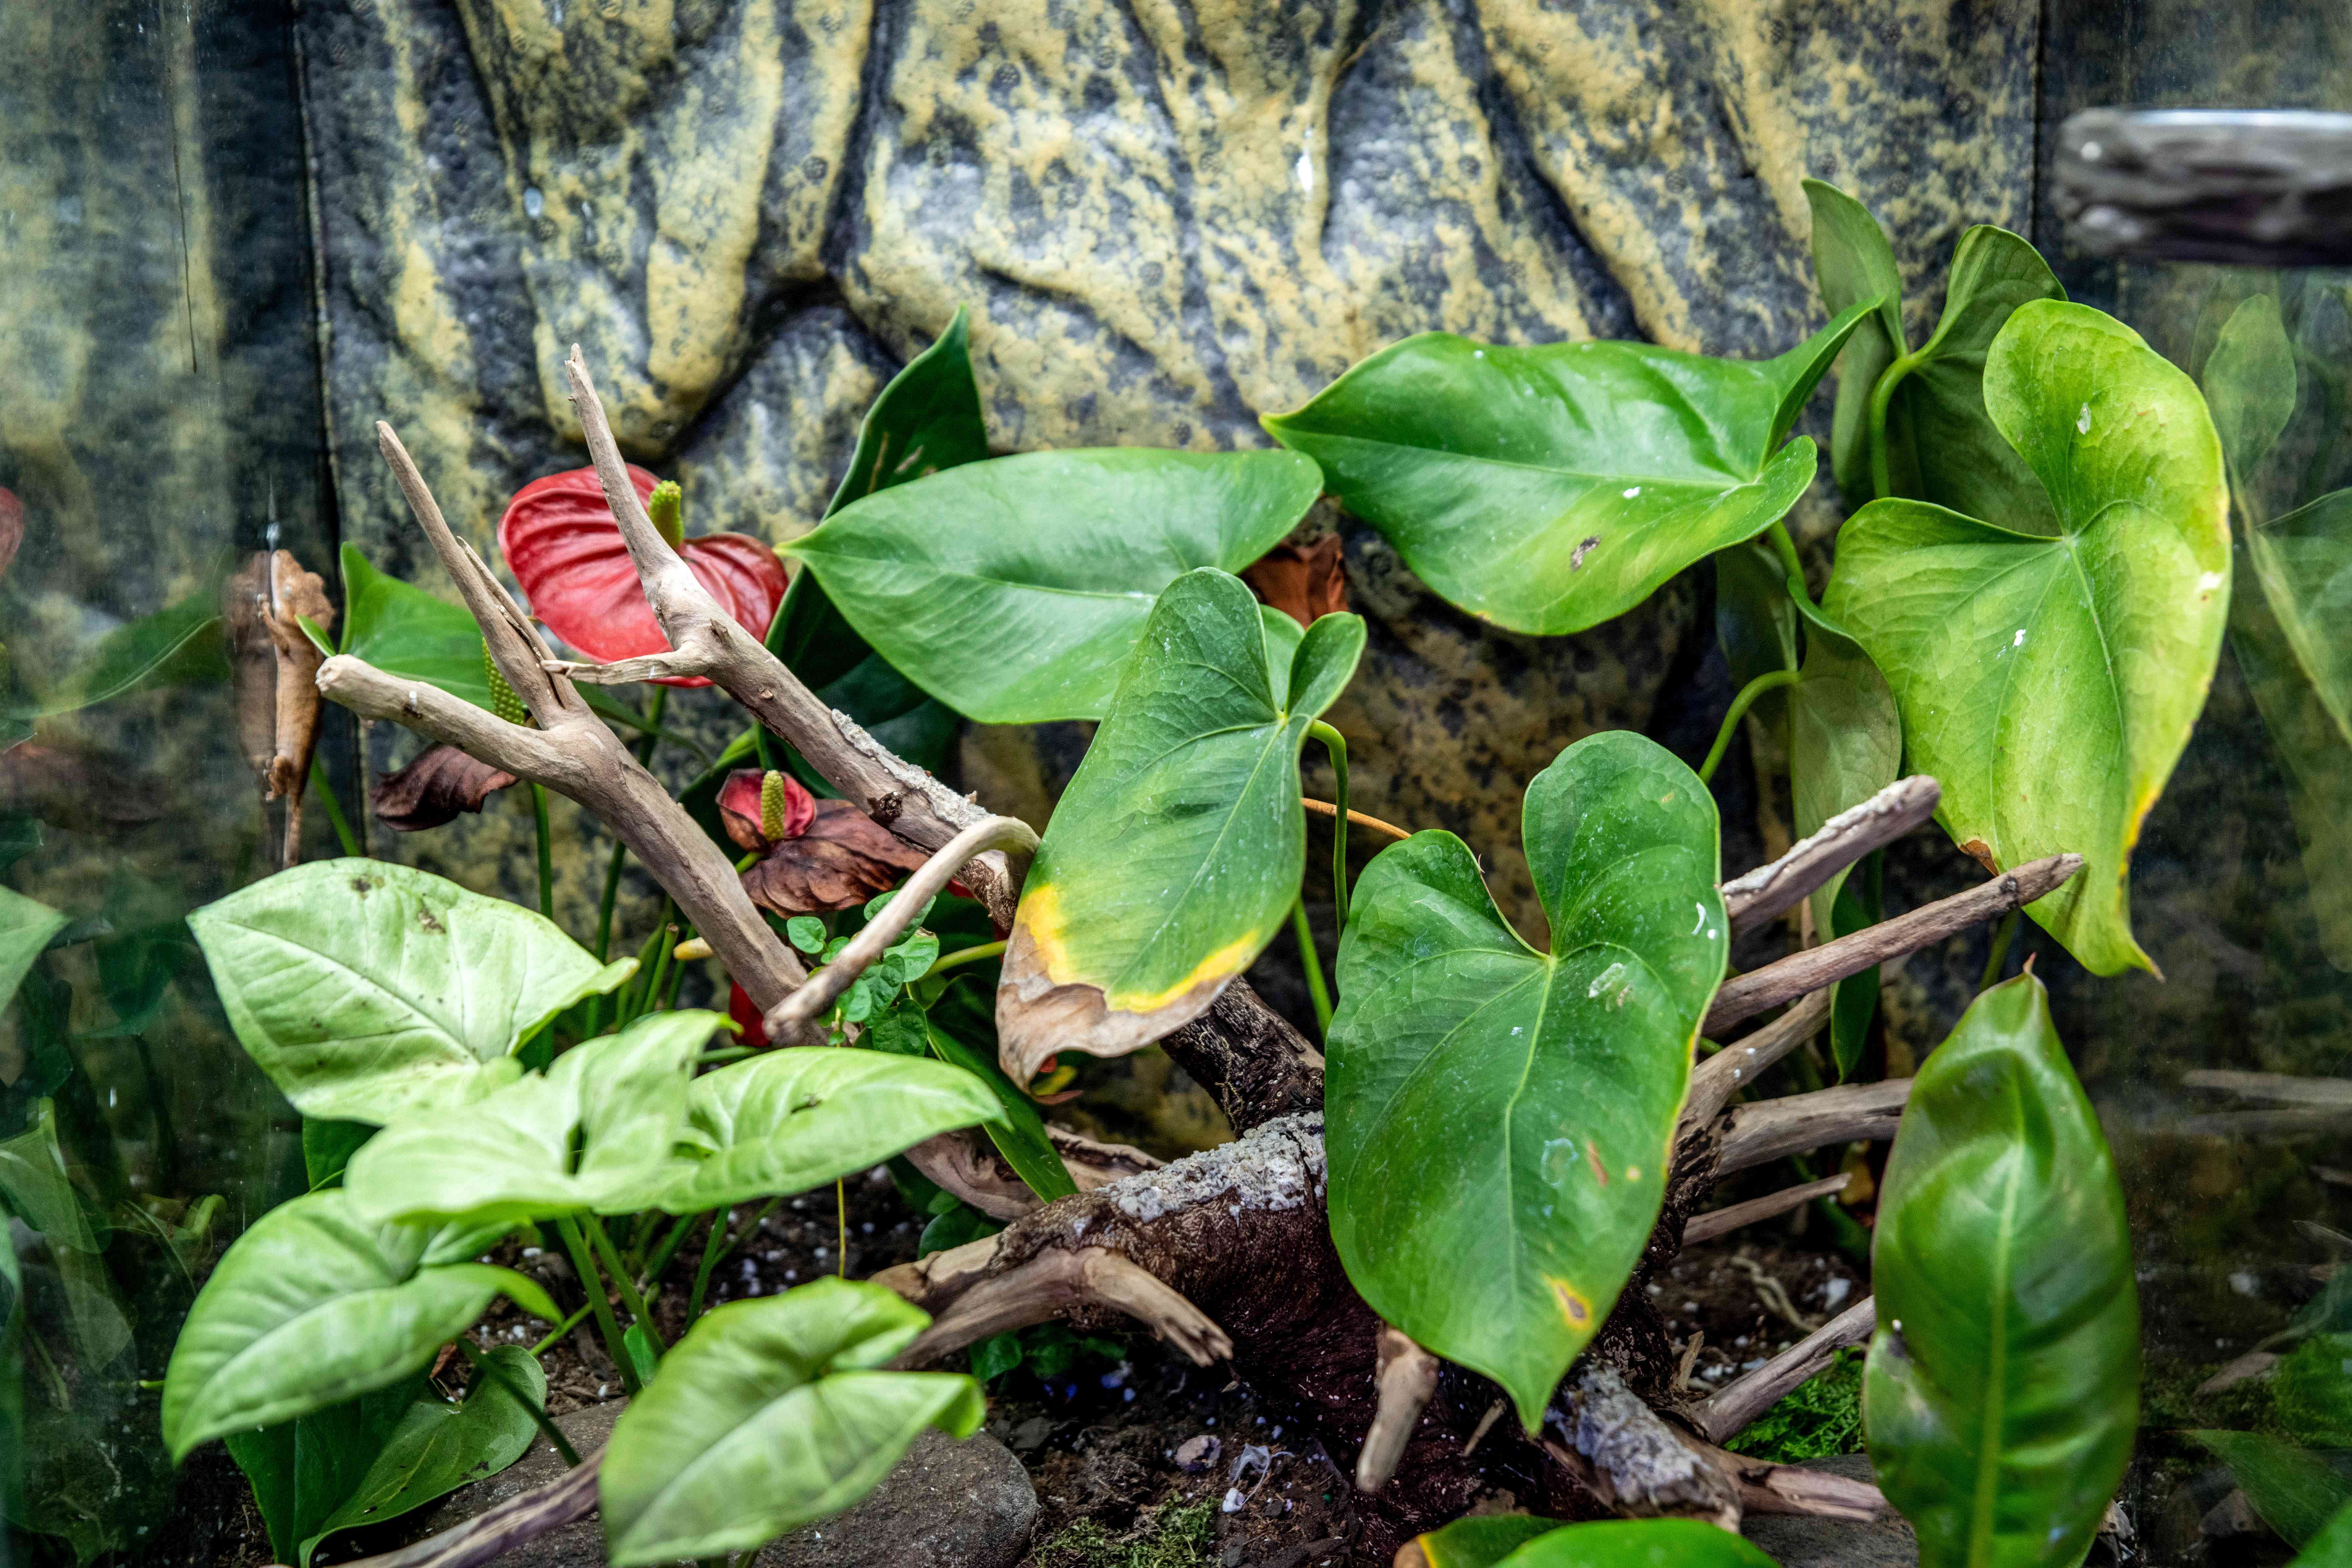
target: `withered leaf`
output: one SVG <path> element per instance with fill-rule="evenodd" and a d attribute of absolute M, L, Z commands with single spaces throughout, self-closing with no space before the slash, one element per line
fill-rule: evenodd
<path fill-rule="evenodd" d="M 1240 574 L 1262 602 L 1307 626 L 1322 615 L 1347 611 L 1349 605 L 1341 541 L 1337 534 L 1326 534 L 1304 545 L 1289 542 L 1280 543 Z"/>
<path fill-rule="evenodd" d="M 488 795 L 516 784 L 517 776 L 480 762 L 453 745 L 438 744 L 427 748 L 405 767 L 381 779 L 371 793 L 371 805 L 375 816 L 398 832 L 414 832 L 446 825 L 459 813 L 479 813 Z"/>
<path fill-rule="evenodd" d="M 781 917 L 856 908 L 896 885 L 903 875 L 924 865 L 925 853 L 894 836 L 849 801 L 829 799 L 814 801 L 814 815 L 804 833 L 777 843 L 761 860 L 741 875 L 742 887 L 756 905 Z"/>

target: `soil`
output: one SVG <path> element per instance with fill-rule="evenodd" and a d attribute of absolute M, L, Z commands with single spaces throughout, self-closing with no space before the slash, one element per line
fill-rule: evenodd
<path fill-rule="evenodd" d="M 1351 1483 L 1285 1403 L 1237 1384 L 1223 1367 L 1198 1368 L 1139 1333 L 1100 1336 L 1069 1365 L 1042 1378 L 1025 1365 L 991 1380 L 988 1429 L 1018 1456 L 1035 1481 L 1041 1510 L 1026 1568 L 1383 1568 L 1386 1560 L 1350 1550 L 1359 1534 Z M 1867 1291 L 1860 1269 L 1819 1234 L 1792 1238 L 1785 1218 L 1686 1252 L 1652 1289 L 1682 1344 L 1700 1336 L 1690 1376 L 1701 1393 L 1794 1342 L 1803 1331 L 1780 1308 L 1818 1322 Z M 709 1304 L 774 1293 L 840 1268 L 841 1222 L 831 1193 L 815 1193 L 782 1203 L 714 1274 Z M 922 1226 L 880 1169 L 847 1183 L 847 1275 L 858 1279 L 915 1257 Z M 187 1478 L 215 1524 L 205 1561 L 228 1568 L 256 1568 L 271 1561 L 260 1521 L 226 1458 L 193 1461 Z M 542 1354 L 553 1415 L 621 1395 L 621 1384 L 591 1321 Z M 492 1258 L 537 1276 L 562 1304 L 582 1300 L 574 1274 L 560 1249 L 508 1242 Z M 700 1237 L 682 1247 L 652 1309 L 667 1339 L 681 1331 Z M 481 1343 L 534 1343 L 550 1328 L 501 1301 L 477 1332 Z M 327 1542 L 314 1561 L 331 1565 L 400 1544 L 398 1523 Z M 465 1365 L 453 1358 L 437 1374 L 446 1393 L 461 1389 Z M 1517 1506 L 1502 1493 L 1480 1503 L 1485 1511 Z"/>

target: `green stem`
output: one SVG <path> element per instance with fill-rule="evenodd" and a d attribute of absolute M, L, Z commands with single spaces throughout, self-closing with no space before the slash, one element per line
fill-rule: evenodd
<path fill-rule="evenodd" d="M 739 1228 L 721 1244 L 726 1215 L 723 1211 L 714 1216 L 713 1226 L 690 1295 L 685 1327 L 689 1330 L 700 1313 L 709 1278 L 717 1264 L 734 1252 L 781 1205 L 782 1198 L 772 1198 L 744 1225 Z"/>
<path fill-rule="evenodd" d="M 578 1224 L 569 1216 L 557 1220 L 557 1226 L 574 1268 L 585 1290 L 610 1359 L 614 1362 L 625 1391 L 633 1397 L 641 1390 L 632 1358 L 611 1305 L 609 1296 Z"/>
<path fill-rule="evenodd" d="M 540 902 L 540 912 L 551 920 L 553 910 L 554 879 L 552 864 L 551 826 L 545 789 L 539 783 L 533 781 L 530 785 L 536 838 Z"/>
<path fill-rule="evenodd" d="M 629 1269 L 622 1260 L 604 1226 L 593 1214 L 584 1215 L 584 1230 L 622 1295 L 623 1300 L 635 1323 L 643 1328 L 657 1354 L 667 1347 Z"/>
<path fill-rule="evenodd" d="M 499 1383 L 514 1400 L 528 1413 L 542 1435 L 547 1437 L 569 1468 L 577 1468 L 582 1458 L 564 1435 L 549 1417 L 541 1403 L 510 1379 L 500 1365 L 485 1355 L 467 1335 L 460 1335 L 455 1342 L 461 1352 L 479 1373 Z"/>
<path fill-rule="evenodd" d="M 846 1258 L 846 1214 L 845 1180 L 836 1177 L 835 1187 L 837 1226 L 837 1276 L 845 1279 Z"/>
<path fill-rule="evenodd" d="M 568 1316 L 539 1342 L 530 1348 L 534 1358 L 543 1356 L 547 1350 L 579 1325 L 581 1321 L 590 1314 L 591 1305 L 585 1303 Z"/>
<path fill-rule="evenodd" d="M 636 1010 L 636 1016 L 642 1016 L 656 1010 L 656 1004 L 664 994 L 674 949 L 678 938 L 673 904 L 666 900 L 661 926 L 657 930 L 658 942 L 653 964 L 643 995 L 643 1005 Z"/>
<path fill-rule="evenodd" d="M 1768 531 L 1767 539 L 1782 568 L 1791 595 L 1811 601 L 1801 557 L 1784 522 L 1776 521 Z"/>
<path fill-rule="evenodd" d="M 751 731 L 758 764 L 763 773 L 782 771 L 772 740 L 764 724 L 754 723 Z"/>
<path fill-rule="evenodd" d="M 1868 408 L 1865 432 L 1874 498 L 1884 499 L 1894 495 L 1886 437 L 1886 421 L 1894 389 L 1921 361 L 1922 351 L 1896 358 L 1881 374 L 1872 391 Z"/>
<path fill-rule="evenodd" d="M 981 962 L 998 957 L 1005 951 L 1007 942 L 996 941 L 957 951 L 941 956 L 927 970 L 921 978 L 928 978 L 948 969 L 970 963 Z"/>
<path fill-rule="evenodd" d="M 1320 1033 L 1328 1038 L 1332 1012 L 1331 1000 L 1302 898 L 1294 900 L 1291 918 L 1303 969 Z"/>
<path fill-rule="evenodd" d="M 615 841 L 600 901 L 595 953 L 599 963 L 606 961 L 619 882 L 626 856 L 625 844 Z M 645 716 L 646 727 L 632 749 L 640 766 L 647 766 L 661 736 L 657 729 L 666 707 L 669 688 L 657 685 Z"/>
<path fill-rule="evenodd" d="M 329 783 L 324 768 L 315 754 L 310 764 L 310 784 L 318 795 L 345 855 L 352 858 L 362 858 L 364 852 L 341 808 L 338 798 Z"/>
<path fill-rule="evenodd" d="M 1801 678 L 1799 671 L 1779 669 L 1759 676 L 1746 685 L 1734 698 L 1710 750 L 1697 773 L 1702 784 L 1709 783 L 1727 751 L 1737 726 L 1755 700 L 1766 691 L 1794 683 Z"/>
<path fill-rule="evenodd" d="M 1993 936 L 1988 960 L 1977 987 L 1980 993 L 1999 981 L 2007 955 L 2020 925 L 2021 910 L 2011 910 L 2000 922 Z"/>
<path fill-rule="evenodd" d="M 1307 733 L 1325 746 L 1335 773 L 1335 801 L 1333 870 L 1337 928 L 1344 931 L 1349 921 L 1349 899 L 1347 876 L 1347 837 L 1349 802 L 1349 775 L 1346 742 L 1337 730 L 1327 723 L 1318 721 L 1310 722 Z"/>

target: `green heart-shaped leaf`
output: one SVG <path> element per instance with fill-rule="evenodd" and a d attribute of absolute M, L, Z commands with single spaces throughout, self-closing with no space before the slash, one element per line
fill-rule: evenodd
<path fill-rule="evenodd" d="M 733 1064 L 694 1079 L 688 1095 L 686 1142 L 702 1155 L 688 1174 L 663 1198 L 663 1206 L 674 1214 L 690 1214 L 757 1197 L 798 1194 L 877 1163 L 935 1134 L 992 1119 L 998 1103 L 984 1083 L 946 1063 L 861 1048 L 780 1050 Z"/>
<path fill-rule="evenodd" d="M 96 1254 L 106 1245 L 91 1226 L 70 1180 L 58 1135 L 53 1100 L 44 1098 L 34 1104 L 25 1130 L 0 1142 L 0 1208 L 19 1219 L 55 1247 Z"/>
<path fill-rule="evenodd" d="M 1107 1057 L 1138 1049 L 1199 1015 L 1280 929 L 1304 876 L 1305 828 L 1297 763 L 1307 730 L 1350 679 L 1366 637 L 1362 619 L 1346 613 L 1321 616 L 1298 643 L 1283 692 L 1275 690 L 1266 623 L 1247 586 L 1223 571 L 1202 570 L 1180 577 L 1161 594 L 1091 748 L 1056 807 L 1026 882 L 1004 958 L 996 1006 L 1000 1055 L 1009 1075 L 1024 1084 L 1047 1055 L 1068 1048 Z"/>
<path fill-rule="evenodd" d="M 1871 307 L 1858 304 L 1789 354 L 1760 362 L 1712 359 L 1635 342 L 1589 342 L 1513 348 L 1434 332 L 1407 339 L 1360 363 L 1298 411 L 1262 421 L 1278 441 L 1320 463 L 1327 485 L 1350 511 L 1378 528 L 1431 588 L 1471 613 L 1514 631 L 1549 635 L 1579 631 L 1632 609 L 1670 577 L 1710 553 L 1757 535 L 1786 513 L 1811 482 L 1817 460 L 1810 439 L 1781 443 L 1816 383 Z"/>
<path fill-rule="evenodd" d="M 68 922 L 67 916 L 12 889 L 0 887 L 0 1007 L 13 998 L 27 970 L 50 941 Z"/>
<path fill-rule="evenodd" d="M 1414 1538 L 1428 1568 L 1493 1568 L 1523 1545 L 1563 1527 L 1566 1521 L 1529 1515 L 1507 1513 L 1461 1518 L 1437 1530 Z"/>
<path fill-rule="evenodd" d="M 518 1389 L 538 1407 L 544 1405 L 547 1383 L 536 1359 L 525 1347 L 506 1344 L 484 1352 L 497 1373 L 478 1371 L 464 1402 L 454 1404 L 430 1394 L 411 1403 L 352 1492 L 301 1546 L 300 1562 L 306 1565 L 319 1542 L 338 1531 L 372 1525 L 405 1514 L 470 1482 L 495 1475 L 523 1457 L 537 1430 L 532 1414 L 515 1394 Z"/>
<path fill-rule="evenodd" d="M 226 679 L 228 671 L 223 656 L 217 592 L 198 594 L 115 628 L 100 638 L 80 664 L 62 676 L 47 694 L 31 704 L 9 711 L 11 718 L 27 719 L 65 713 L 97 705 L 121 695 L 152 688 L 215 682 Z"/>
<path fill-rule="evenodd" d="M 2224 454 L 2236 482 L 2243 486 L 2291 423 L 2298 400 L 2298 375 L 2293 342 L 2287 335 L 2275 297 L 2258 293 L 2242 301 L 2220 329 L 2203 366 L 2201 383 Z"/>
<path fill-rule="evenodd" d="M 685 1133 L 689 1075 L 697 1054 L 724 1019 L 718 1014 L 682 1009 L 642 1016 L 619 1034 L 590 1040 L 559 1056 L 545 1074 L 530 1074 L 471 1105 L 416 1114 L 385 1128 L 351 1156 L 344 1183 L 354 1214 L 376 1222 L 436 1220 L 476 1226 L 577 1214 L 629 1212 L 656 1205 L 690 1168 L 674 1151 Z"/>
<path fill-rule="evenodd" d="M 1876 396 L 1883 404 L 1883 427 L 1870 433 L 1885 445 L 1889 495 L 1928 501 L 2025 532 L 2054 535 L 2061 526 L 2042 483 L 1990 415 L 1984 384 L 1990 347 L 2019 307 L 2038 300 L 2065 300 L 2064 291 L 2037 251 L 2026 240 L 1998 227 L 1979 225 L 1961 237 L 1948 276 L 1945 309 L 1933 335 L 1919 349 L 1895 361 L 1883 377 Z"/>
<path fill-rule="evenodd" d="M 424 1393 L 424 1374 L 415 1373 L 394 1384 L 266 1429 L 226 1433 L 223 1443 L 249 1484 L 278 1563 L 307 1564 L 325 1521 L 353 1494 L 390 1437 Z"/>
<path fill-rule="evenodd" d="M 480 627 L 464 607 L 376 570 L 355 545 L 344 543 L 340 555 L 346 605 L 340 652 L 358 658 L 395 678 L 423 682 L 487 710 L 493 709 Z"/>
<path fill-rule="evenodd" d="M 210 1437 L 287 1421 L 394 1383 L 427 1366 L 439 1347 L 467 1328 L 496 1295 L 505 1294 L 530 1313 L 554 1322 L 561 1315 L 538 1284 L 510 1270 L 469 1262 L 423 1267 L 436 1233 L 429 1226 L 370 1225 L 352 1213 L 345 1192 L 331 1190 L 297 1198 L 266 1214 L 230 1247 L 198 1294 L 173 1350 L 162 1398 L 162 1431 L 176 1460 Z"/>
<path fill-rule="evenodd" d="M 2125 327 L 2088 307 L 2039 300 L 2018 308 L 1994 344 L 1985 376 L 1987 409 L 2051 494 L 2063 531 L 2048 537 L 1908 500 L 1878 500 L 1845 523 L 1823 609 L 1866 649 L 1894 690 L 1911 765 L 1942 782 L 1941 819 L 1957 842 L 2002 869 L 2067 850 L 2084 856 L 2085 870 L 2029 910 L 2096 974 L 2149 963 L 2129 931 L 2126 879 L 2131 846 L 2189 734 L 2210 682 L 2227 611 L 2231 565 L 2220 443 L 2194 385 Z"/>
<path fill-rule="evenodd" d="M 1773 1560 L 1740 1536 L 1707 1521 L 1694 1519 L 1663 1518 L 1601 1521 L 1563 1526 L 1536 1538 L 1500 1561 L 1496 1568 L 1774 1568 Z"/>
<path fill-rule="evenodd" d="M 2139 1405 L 2138 1313 L 2123 1195 L 2105 1142 L 2050 1020 L 2045 988 L 2029 973 L 1981 994 L 1917 1075 L 1883 1178 L 1872 1258 L 1878 1321 L 1864 1373 L 1864 1410 L 1870 1455 L 1883 1489 L 1917 1530 L 1923 1568 L 1995 1563 L 2062 1568 L 2080 1562 L 2130 1458 Z"/>
<path fill-rule="evenodd" d="M 1523 809 L 1526 856 L 1553 931 L 1549 953 L 1528 946 L 1496 910 L 1468 848 L 1448 832 L 1426 831 L 1381 852 L 1361 878 L 1338 956 L 1340 1002 L 1330 1026 L 1326 1105 L 1332 1235 L 1352 1283 L 1381 1316 L 1434 1352 L 1496 1379 L 1532 1431 L 1557 1381 L 1606 1317 L 1656 1221 L 1697 1027 L 1724 973 L 1728 941 L 1718 880 L 1718 825 L 1713 800 L 1693 773 L 1669 752 L 1633 731 L 1605 731 L 1570 746 L 1529 785 Z"/>
<path fill-rule="evenodd" d="M 1901 319 L 1902 282 L 1891 245 L 1872 214 L 1851 195 L 1822 181 L 1803 180 L 1811 222 L 1811 246 L 1818 289 L 1825 307 L 1834 314 L 1858 304 L 1875 302 L 1875 308 L 1848 340 L 1839 360 L 1832 441 L 1832 473 L 1849 505 L 1857 507 L 1874 498 L 1867 440 L 1870 397 L 1884 370 L 1908 349 Z"/>
<path fill-rule="evenodd" d="M 962 1374 L 877 1371 L 927 1327 L 929 1317 L 885 1289 L 825 1279 L 777 1296 L 730 1303 L 708 1313 L 662 1362 L 659 1373 L 616 1423 L 598 1483 L 609 1557 L 618 1566 L 709 1556 L 754 1548 L 787 1530 L 838 1511 L 873 1489 L 928 1424 L 961 1438 L 977 1428 L 985 1412 L 979 1385 Z"/>
<path fill-rule="evenodd" d="M 611 990 L 635 971 L 634 959 L 601 966 L 548 919 L 410 868 L 362 859 L 337 859 L 290 868 L 195 911 L 188 919 L 240 1043 L 299 1110 L 316 1118 L 384 1123 L 413 1110 L 459 1105 L 511 1079 L 519 1069 L 509 1058 L 520 1041 L 577 1000 Z"/>
<path fill-rule="evenodd" d="M 856 500 L 784 549 L 805 563 L 860 635 L 918 685 L 964 715 L 987 723 L 1018 723 L 1099 716 L 1108 709 L 1125 659 L 1140 637 L 1155 595 L 1185 572 L 1207 566 L 1236 571 L 1265 553 L 1297 524 L 1321 489 L 1316 465 L 1294 454 L 1265 451 L 1204 454 L 1125 447 L 1025 454 L 962 465 Z"/>

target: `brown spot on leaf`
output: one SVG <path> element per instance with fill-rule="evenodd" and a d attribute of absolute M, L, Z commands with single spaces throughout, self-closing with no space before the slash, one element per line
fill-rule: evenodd
<path fill-rule="evenodd" d="M 1588 554 L 1601 543 L 1600 536 L 1588 536 L 1576 546 L 1571 554 L 1570 563 L 1571 571 L 1580 571 Z"/>

